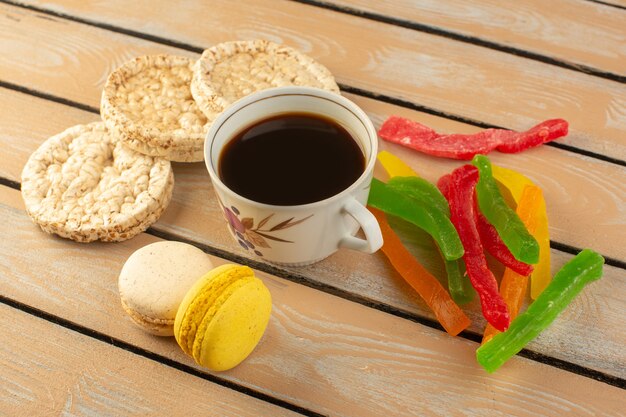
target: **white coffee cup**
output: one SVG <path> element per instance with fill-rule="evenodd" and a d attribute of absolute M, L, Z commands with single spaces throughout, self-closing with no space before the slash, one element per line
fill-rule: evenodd
<path fill-rule="evenodd" d="M 382 245 L 382 236 L 376 218 L 365 208 L 377 153 L 377 134 L 371 121 L 359 107 L 345 97 L 320 89 L 296 86 L 267 89 L 242 98 L 231 106 L 214 121 L 206 137 L 204 155 L 206 165 L 231 234 L 243 248 L 272 263 L 288 265 L 305 265 L 324 259 L 342 247 L 369 253 L 376 252 Z M 223 183 L 217 174 L 220 154 L 225 145 L 243 130 L 262 120 L 283 114 L 297 112 L 322 116 L 334 121 L 346 129 L 357 143 L 365 156 L 366 164 L 364 172 L 353 184 L 339 193 L 323 200 L 307 204 L 292 206 L 272 205 L 256 202 L 237 194 Z M 365 240 L 354 236 L 360 228 L 364 231 Z"/>

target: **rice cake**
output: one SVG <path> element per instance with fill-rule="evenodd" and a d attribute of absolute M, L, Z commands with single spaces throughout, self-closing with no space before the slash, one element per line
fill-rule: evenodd
<path fill-rule="evenodd" d="M 238 41 L 221 43 L 205 50 L 195 65 L 191 89 L 194 98 L 209 121 L 212 121 L 231 104 L 241 98 L 254 92 L 270 88 L 293 85 L 315 87 L 339 93 L 339 89 L 330 71 L 320 63 L 292 48 L 264 40 L 254 40 L 252 41 Z"/>
<path fill-rule="evenodd" d="M 174 183 L 171 163 L 165 159 L 141 154 L 125 146 L 117 137 L 107 130 L 103 121 L 89 124 L 74 126 L 46 140 L 30 157 L 23 170 L 21 189 L 27 212 L 30 216 L 44 231 L 80 242 L 103 241 L 120 241 L 128 239 L 145 230 L 158 219 L 169 203 Z"/>
<path fill-rule="evenodd" d="M 124 64 L 109 75 L 102 93 L 101 106 L 101 116 L 110 130 L 121 137 L 128 146 L 137 151 L 150 156 L 162 156 L 172 161 L 185 162 L 203 161 L 203 143 L 210 124 L 195 102 L 190 91 L 194 61 L 185 57 L 166 55 L 151 55 L 138 57 Z"/>

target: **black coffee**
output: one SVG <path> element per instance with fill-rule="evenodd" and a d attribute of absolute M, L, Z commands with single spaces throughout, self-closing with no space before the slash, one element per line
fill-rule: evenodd
<path fill-rule="evenodd" d="M 299 113 L 291 113 L 278 116 L 261 121 L 247 128 L 241 132 L 224 147 L 219 158 L 218 175 L 225 185 L 240 195 L 258 202 L 275 205 L 297 205 L 311 203 L 331 197 L 347 188 L 358 179 L 365 169 L 365 159 L 363 153 L 356 142 L 344 128 L 333 121 L 316 115 Z"/>

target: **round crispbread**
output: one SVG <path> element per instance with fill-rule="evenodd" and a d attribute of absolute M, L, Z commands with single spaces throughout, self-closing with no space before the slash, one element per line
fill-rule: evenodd
<path fill-rule="evenodd" d="M 74 126 L 48 139 L 32 154 L 23 169 L 21 189 L 27 212 L 30 216 L 44 231 L 80 242 L 88 242 L 96 240 L 109 241 L 120 241 L 128 239 L 145 230 L 158 219 L 169 203 L 171 198 L 174 180 L 170 162 L 162 158 L 146 156 L 127 147 L 100 122 Z"/>
<path fill-rule="evenodd" d="M 269 88 L 293 85 L 315 87 L 339 93 L 339 89 L 330 71 L 320 63 L 292 48 L 264 40 L 255 40 L 251 41 L 238 41 L 221 43 L 205 50 L 195 66 L 191 88 L 192 94 L 199 107 L 210 122 L 235 101 L 254 92 Z"/>
<path fill-rule="evenodd" d="M 194 61 L 185 57 L 165 55 L 151 55 L 138 57 L 124 64 L 109 75 L 103 90 L 101 102 L 101 115 L 109 130 L 120 136 L 128 146 L 137 151 L 150 156 L 162 156 L 172 161 L 183 162 L 197 162 L 203 160 L 203 143 L 210 124 L 195 102 L 190 91 Z"/>

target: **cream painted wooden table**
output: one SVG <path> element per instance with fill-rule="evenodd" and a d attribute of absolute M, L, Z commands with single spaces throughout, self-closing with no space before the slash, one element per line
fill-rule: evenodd
<path fill-rule="evenodd" d="M 622 0 L 436 1 L 432 0 L 218 1 L 55 1 L 0 2 L 0 315 L 0 416 L 70 415 L 323 415 L 366 416 L 427 415 L 624 416 L 626 409 L 626 3 Z M 160 221 L 141 236 L 120 244 L 79 244 L 43 234 L 26 216 L 18 190 L 21 170 L 30 153 L 46 138 L 74 124 L 98 120 L 99 95 L 109 71 L 134 56 L 159 52 L 197 57 L 203 48 L 225 40 L 264 38 L 296 47 L 327 65 L 336 76 L 345 95 L 363 107 L 378 126 L 388 115 L 399 114 L 448 132 L 473 132 L 492 125 L 522 130 L 541 120 L 561 116 L 572 123 L 568 138 L 518 155 L 493 154 L 494 162 L 523 172 L 544 189 L 551 223 L 553 272 L 585 246 L 599 251 L 608 259 L 603 280 L 589 286 L 548 330 L 492 376 L 479 368 L 473 356 L 484 325 L 477 303 L 464 307 L 474 324 L 454 339 L 443 332 L 421 299 L 393 271 L 382 254 L 366 255 L 345 251 L 306 268 L 276 268 L 249 257 L 227 234 L 203 164 L 175 164 L 176 185 L 172 202 Z M 212 374 L 194 365 L 170 339 L 152 337 L 139 331 L 124 314 L 117 296 L 117 274 L 128 255 L 141 246 L 162 239 L 181 240 L 201 247 L 219 262 L 236 261 L 255 267 L 272 292 L 275 307 L 265 338 L 245 364 L 227 373 Z M 431 158 L 382 142 L 380 148 L 394 152 L 432 181 L 461 163 Z M 420 260 L 440 278 L 443 269 L 431 247 L 404 235 Z"/>

